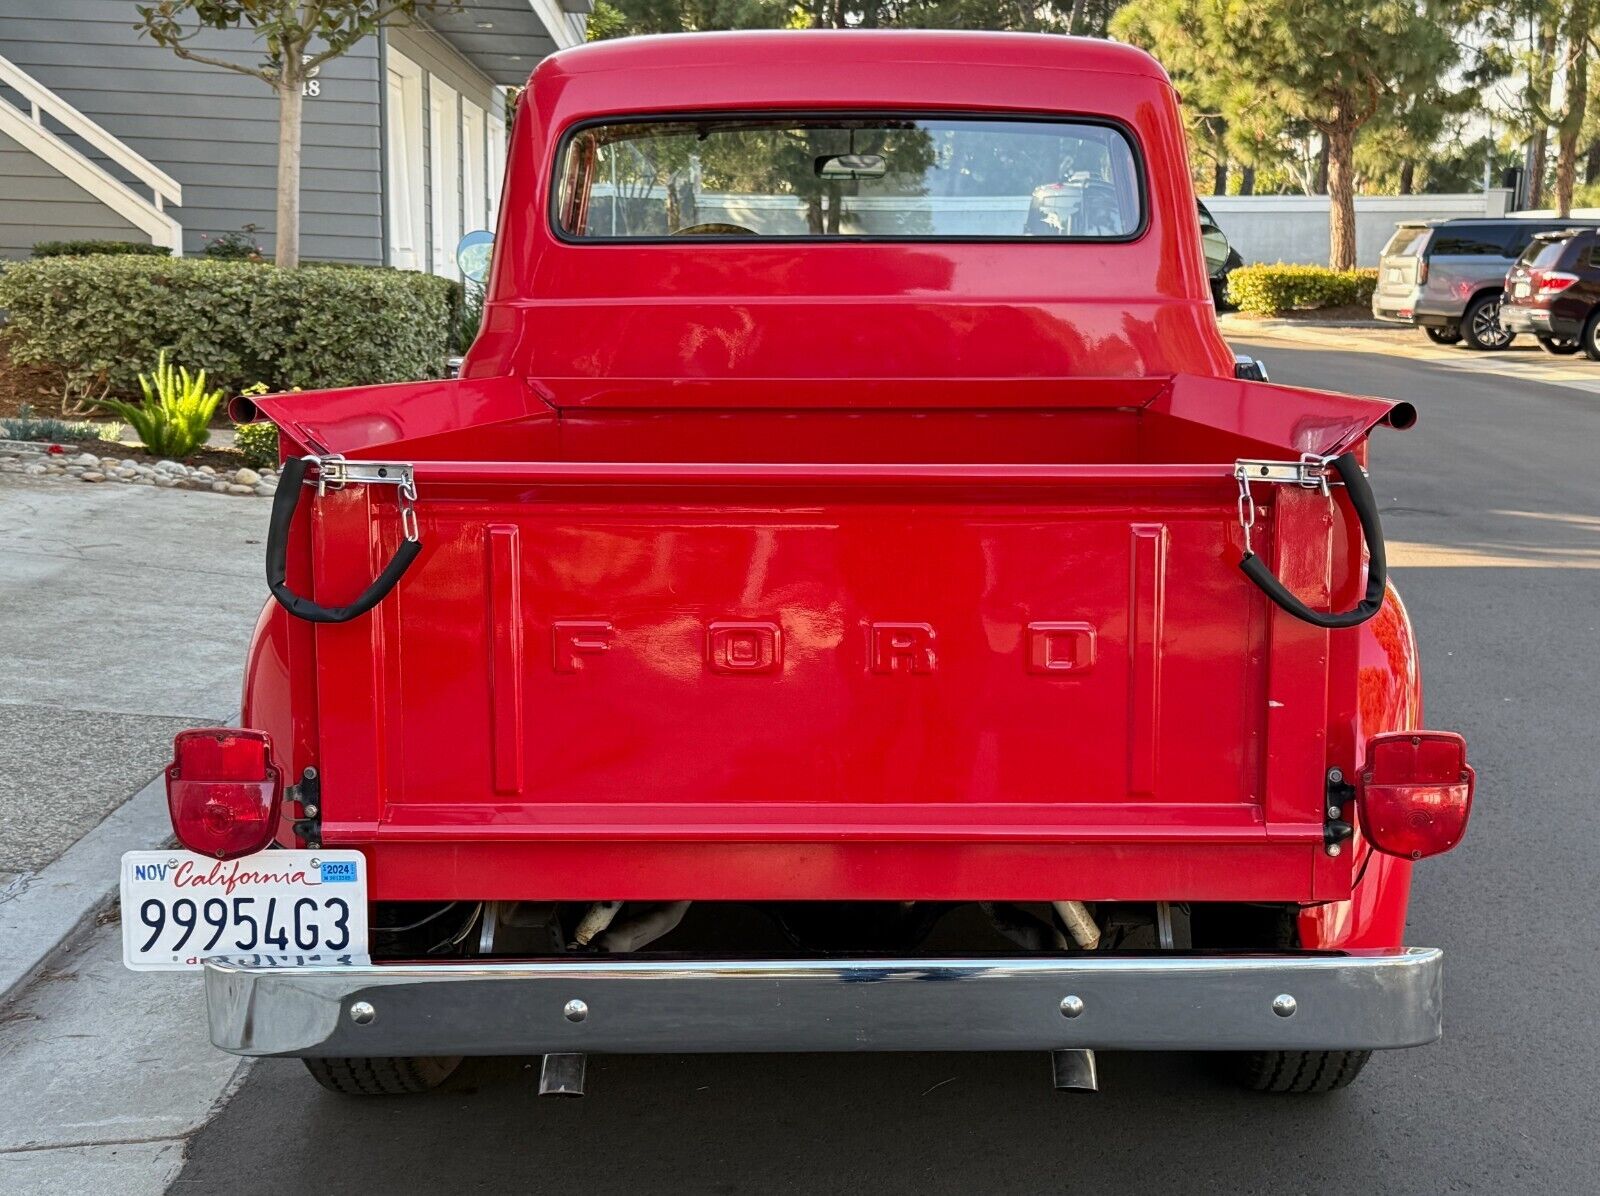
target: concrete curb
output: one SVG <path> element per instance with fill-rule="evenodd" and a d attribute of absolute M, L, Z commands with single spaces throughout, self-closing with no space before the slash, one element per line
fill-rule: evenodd
<path fill-rule="evenodd" d="M 1249 318 L 1233 313 L 1219 314 L 1218 322 L 1223 331 L 1238 334 L 1252 332 L 1283 331 L 1305 329 L 1375 331 L 1385 330 L 1404 331 L 1404 326 L 1373 320 L 1326 320 L 1267 318 Z"/>
<path fill-rule="evenodd" d="M 157 776 L 50 864 L 36 872 L 22 874 L 0 893 L 0 1004 L 4 1004 L 57 955 L 60 947 L 88 924 L 119 888 L 120 859 L 125 850 L 164 846 L 172 841 L 163 776 Z"/>

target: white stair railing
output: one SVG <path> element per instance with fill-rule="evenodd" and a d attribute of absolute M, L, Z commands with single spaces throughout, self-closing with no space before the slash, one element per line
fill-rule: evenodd
<path fill-rule="evenodd" d="M 166 202 L 182 206 L 182 185 L 5 58 L 0 55 L 0 84 L 24 97 L 28 111 L 0 97 L 0 130 L 150 237 L 152 244 L 167 246 L 179 255 L 182 251 L 182 228 L 165 210 Z M 126 171 L 150 192 L 148 197 L 122 181 L 46 125 L 45 116 Z"/>

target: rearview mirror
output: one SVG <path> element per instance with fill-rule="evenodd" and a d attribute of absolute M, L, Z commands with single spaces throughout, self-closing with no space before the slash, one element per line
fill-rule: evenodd
<path fill-rule="evenodd" d="M 886 157 L 876 154 L 848 154 L 819 157 L 815 163 L 815 172 L 821 178 L 831 180 L 854 180 L 883 178 L 887 171 Z"/>

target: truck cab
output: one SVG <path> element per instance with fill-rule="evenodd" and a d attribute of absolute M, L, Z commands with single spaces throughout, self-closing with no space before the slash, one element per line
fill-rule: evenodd
<path fill-rule="evenodd" d="M 1403 937 L 1412 864 L 1460 840 L 1474 786 L 1460 737 L 1423 728 L 1416 641 L 1386 570 L 1367 442 L 1413 422 L 1411 406 L 1240 378 L 1215 321 L 1175 91 L 1154 59 L 1125 45 L 1050 36 L 928 32 L 775 32 L 630 39 L 559 52 L 540 65 L 518 103 L 482 330 L 457 379 L 262 397 L 235 412 L 276 422 L 285 460 L 267 545 L 268 598 L 248 660 L 241 726 L 180 735 L 168 784 L 189 887 L 124 876 L 133 964 L 204 968 L 212 1041 L 236 1054 L 300 1056 L 323 1085 L 349 1094 L 418 1091 L 442 1082 L 464 1055 L 542 1054 L 545 1091 L 581 1091 L 584 1056 L 604 1052 L 1040 1050 L 1063 1089 L 1096 1085 L 1095 1049 L 1207 1050 L 1255 1088 L 1318 1092 L 1350 1082 L 1374 1049 L 1420 1046 L 1440 1033 L 1442 952 Z M 216 894 L 216 940 L 176 944 L 180 902 Z M 263 939 L 240 926 L 239 898 L 293 911 L 293 932 Z"/>

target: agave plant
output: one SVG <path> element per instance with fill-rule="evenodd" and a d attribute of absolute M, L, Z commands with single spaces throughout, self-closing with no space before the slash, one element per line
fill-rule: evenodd
<path fill-rule="evenodd" d="M 223 389 L 207 390 L 204 369 L 192 376 L 188 369 L 169 365 L 166 352 L 162 349 L 153 376 L 138 375 L 144 402 L 135 404 L 109 399 L 98 400 L 97 405 L 110 410 L 132 427 L 147 450 L 163 457 L 182 459 L 208 439 L 210 422 L 223 396 Z"/>

